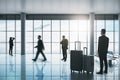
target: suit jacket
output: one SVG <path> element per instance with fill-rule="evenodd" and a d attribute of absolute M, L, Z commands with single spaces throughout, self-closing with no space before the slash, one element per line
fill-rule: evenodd
<path fill-rule="evenodd" d="M 12 46 L 13 46 L 13 40 L 9 40 L 9 45 Z"/>
<path fill-rule="evenodd" d="M 62 44 L 62 49 L 68 49 L 68 40 L 66 39 L 64 39 L 59 43 Z"/>
<path fill-rule="evenodd" d="M 37 45 L 38 46 L 36 46 L 38 51 L 40 51 L 44 49 L 44 45 L 42 40 L 38 40 Z"/>
<path fill-rule="evenodd" d="M 109 38 L 104 35 L 99 37 L 98 46 L 98 54 L 101 55 L 106 55 L 108 51 L 109 39 Z"/>

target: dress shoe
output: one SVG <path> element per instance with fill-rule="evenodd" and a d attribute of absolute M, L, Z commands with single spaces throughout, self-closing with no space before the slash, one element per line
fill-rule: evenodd
<path fill-rule="evenodd" d="M 65 62 L 66 62 L 66 59 L 60 59 Z"/>
<path fill-rule="evenodd" d="M 95 74 L 103 74 L 103 72 L 98 72 Z"/>
<path fill-rule="evenodd" d="M 104 71 L 105 74 L 107 74 L 107 71 Z"/>
<path fill-rule="evenodd" d="M 35 61 L 37 60 L 33 59 L 31 60 Z"/>
<path fill-rule="evenodd" d="M 45 59 L 41 61 L 46 61 L 48 59 Z"/>

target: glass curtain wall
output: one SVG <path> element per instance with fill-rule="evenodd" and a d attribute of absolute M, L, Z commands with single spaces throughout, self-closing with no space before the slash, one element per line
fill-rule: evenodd
<path fill-rule="evenodd" d="M 88 47 L 89 49 L 89 25 L 89 20 L 87 19 L 76 19 L 64 19 L 66 20 L 58 19 L 57 20 L 51 19 L 46 19 L 48 20 L 42 19 L 37 20 L 33 19 L 29 19 L 31 20 L 26 20 L 26 57 L 27 55 L 26 60 L 26 76 L 37 75 L 36 66 L 32 65 L 37 63 L 32 63 L 32 59 L 35 57 L 36 53 L 36 48 L 33 47 L 37 45 L 37 40 L 38 35 L 41 35 L 44 43 L 45 48 L 44 52 L 47 58 L 47 66 L 44 67 L 44 69 L 43 73 L 46 72 L 48 72 L 43 76 L 56 76 L 63 75 L 62 73 L 61 62 L 62 54 L 60 42 L 62 39 L 62 35 L 65 35 L 69 42 L 68 56 L 67 63 L 68 67 L 70 64 L 70 60 L 69 58 L 70 50 L 74 50 L 75 48 L 75 41 L 81 41 L 81 48 L 83 51 L 83 47 Z M 41 62 L 42 58 L 41 53 L 37 61 L 38 63 L 36 64 L 42 65 L 43 63 Z M 70 74 L 67 74 L 63 76 L 66 76 Z M 34 76 L 33 76 L 32 79 L 36 77 Z M 52 66 L 53 64 L 57 66 Z M 42 74 L 41 75 L 42 77 Z"/>
<path fill-rule="evenodd" d="M 69 42 L 68 54 L 68 58 L 66 63 L 69 67 L 70 63 L 69 61 L 70 61 L 69 56 L 70 50 L 74 50 L 75 48 L 75 41 L 81 41 L 81 48 L 83 51 L 83 47 L 88 47 L 88 55 L 89 53 L 89 38 L 90 34 L 89 23 L 88 17 L 87 19 L 80 19 L 82 18 L 76 19 L 69 18 L 63 19 L 54 19 L 53 15 L 51 18 L 52 19 L 37 19 L 32 17 L 31 19 L 27 19 L 26 22 L 25 29 L 26 27 L 25 36 L 26 44 L 25 48 L 26 52 L 26 76 L 29 76 L 35 79 L 35 75 L 36 75 L 38 70 L 36 70 L 37 66 L 43 64 L 41 61 L 42 59 L 41 53 L 39 56 L 37 64 L 32 62 L 32 59 L 35 57 L 36 53 L 36 48 L 33 47 L 37 45 L 37 39 L 38 35 L 41 35 L 45 46 L 45 48 L 44 52 L 47 58 L 47 64 L 44 64 L 44 71 L 41 72 L 44 72 L 42 73 L 47 72 L 44 76 L 59 76 L 59 75 L 63 76 L 62 71 L 62 66 L 59 64 L 62 64 L 61 60 L 62 56 L 62 54 L 60 42 L 62 39 L 62 35 L 65 35 Z M 10 80 L 8 79 L 16 80 L 20 80 L 21 74 L 21 54 L 20 56 L 21 50 L 21 25 L 20 16 L 18 15 L 0 15 L 0 38 L 1 36 L 0 43 L 0 59 L 1 57 L 0 64 L 0 71 L 3 73 L 0 73 L 0 80 Z M 114 53 L 116 55 L 118 55 L 119 33 L 119 25 L 118 16 L 116 15 L 95 15 L 95 40 L 95 55 L 97 54 L 98 38 L 100 35 L 100 30 L 103 28 L 105 28 L 107 32 L 106 33 L 110 40 L 109 47 L 108 51 L 110 51 Z M 13 56 L 9 56 L 9 38 L 11 37 L 15 37 L 13 51 Z M 64 74 L 64 76 L 68 76 L 70 74 Z M 53 64 L 57 66 L 52 66 Z M 43 74 L 40 75 L 43 76 Z M 67 73 L 69 70 L 68 68 L 68 70 Z"/>
<path fill-rule="evenodd" d="M 11 80 L 9 79 L 16 80 L 20 80 L 21 74 L 21 70 L 20 72 L 21 68 L 20 67 L 21 63 L 20 59 L 21 49 L 21 22 L 19 17 L 21 16 L 18 15 L 0 15 L 0 38 L 1 36 L 0 41 L 0 60 L 1 58 L 0 63 L 0 72 L 1 70 L 0 76 L 0 80 Z M 10 37 L 14 37 L 16 39 L 13 42 L 14 46 L 13 47 L 13 56 L 10 56 L 9 53 L 9 39 Z"/>
<path fill-rule="evenodd" d="M 108 51 L 112 52 L 114 55 L 118 55 L 119 54 L 118 51 L 119 47 L 118 49 L 119 45 L 118 47 L 119 41 L 119 24 L 118 15 L 96 15 L 95 26 L 95 55 L 97 53 L 98 41 L 99 36 L 101 36 L 100 32 L 102 28 L 103 30 L 103 28 L 106 29 L 106 36 L 110 37 L 109 38 L 109 46 Z"/>

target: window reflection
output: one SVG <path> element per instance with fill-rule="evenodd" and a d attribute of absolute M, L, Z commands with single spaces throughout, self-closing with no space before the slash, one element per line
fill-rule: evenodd
<path fill-rule="evenodd" d="M 34 30 L 35 32 L 39 31 L 37 32 L 42 31 L 43 26 L 42 25 L 42 20 L 34 20 Z"/>
<path fill-rule="evenodd" d="M 43 31 L 51 31 L 51 20 L 43 20 L 43 26 L 42 24 Z"/>

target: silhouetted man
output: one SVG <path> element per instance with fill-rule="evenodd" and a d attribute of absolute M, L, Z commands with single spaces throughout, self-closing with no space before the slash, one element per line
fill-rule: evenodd
<path fill-rule="evenodd" d="M 100 61 L 100 71 L 96 73 L 99 74 L 103 74 L 103 61 L 105 65 L 105 69 L 104 73 L 107 73 L 108 69 L 107 59 L 107 55 L 109 42 L 109 38 L 105 36 L 106 31 L 107 30 L 103 29 L 101 31 L 101 36 L 99 37 L 98 46 L 98 53 Z"/>
<path fill-rule="evenodd" d="M 63 57 L 64 58 L 60 59 L 66 61 L 67 59 L 67 54 L 68 44 L 68 40 L 64 38 L 66 37 L 64 36 L 61 37 L 63 38 L 62 41 L 59 43 L 62 44 L 62 49 Z"/>
<path fill-rule="evenodd" d="M 41 37 L 42 36 L 38 35 L 38 39 L 37 46 L 34 47 L 37 48 L 37 51 L 35 59 L 31 59 L 34 61 L 36 61 L 39 55 L 39 53 L 41 53 L 44 59 L 43 61 L 46 61 L 47 60 L 43 52 L 44 48 L 44 45 L 42 39 L 41 41 Z"/>
<path fill-rule="evenodd" d="M 13 40 L 16 38 L 10 37 L 9 42 L 9 55 L 13 56 L 13 48 L 14 44 L 13 46 Z"/>

